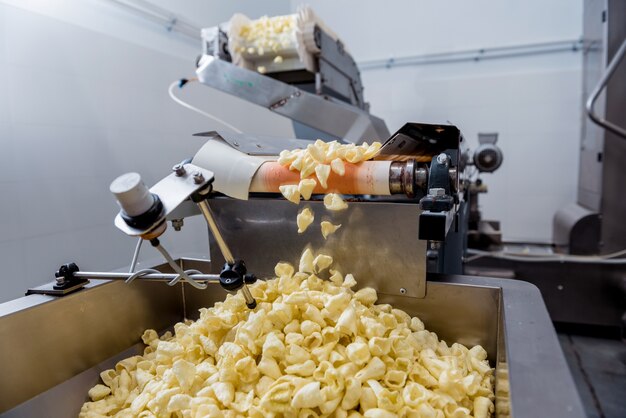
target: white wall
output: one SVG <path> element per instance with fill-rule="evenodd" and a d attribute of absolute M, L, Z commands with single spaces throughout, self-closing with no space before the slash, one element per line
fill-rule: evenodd
<path fill-rule="evenodd" d="M 26 288 L 51 280 L 52 272 L 63 262 L 76 260 L 83 269 L 110 269 L 128 264 L 134 242 L 115 229 L 111 221 L 117 210 L 107 186 L 116 175 L 131 170 L 141 171 L 149 185 L 167 174 L 173 163 L 194 153 L 202 142 L 189 134 L 220 127 L 176 105 L 167 98 L 166 87 L 174 79 L 191 75 L 199 48 L 197 43 L 100 0 L 0 0 L 0 262 L 3 266 L 0 301 L 20 296 Z M 363 72 L 366 94 L 374 112 L 386 118 L 392 130 L 406 121 L 434 121 L 449 120 L 459 125 L 471 141 L 479 131 L 499 130 L 506 163 L 498 173 L 487 178 L 492 190 L 482 201 L 486 216 L 502 219 L 506 239 L 549 240 L 551 214 L 560 204 L 574 199 L 579 129 L 580 85 L 580 57 L 575 53 L 522 59 L 369 71 Z M 579 37 L 581 30 L 581 3 L 555 0 L 547 5 L 537 0 L 520 3 L 488 1 L 416 2 L 406 0 L 387 3 L 360 1 L 309 1 L 324 19 L 338 31 L 358 60 L 441 51 Z M 291 123 L 269 112 L 201 86 L 190 86 L 181 93 L 189 100 L 250 132 L 291 135 Z M 296 7 L 296 1 L 194 1 L 153 0 L 161 6 L 175 11 L 201 27 L 224 21 L 236 10 L 253 16 L 284 13 Z M 206 245 L 205 227 L 192 221 L 179 233 L 169 232 L 165 244 L 175 251 L 196 251 Z M 144 254 L 151 258 L 157 255 L 148 247 Z"/>
<path fill-rule="evenodd" d="M 196 44 L 192 42 L 184 35 L 174 32 L 168 33 L 163 25 L 146 19 L 140 15 L 106 0 L 0 0 L 1 3 L 17 7 L 116 38 L 131 43 L 186 59 L 197 56 L 199 50 Z M 251 17 L 258 17 L 266 14 L 271 15 L 287 13 L 289 8 L 289 0 L 262 0 L 258 1 L 236 0 L 187 0 L 183 1 L 169 0 L 147 0 L 157 6 L 170 11 L 177 16 L 198 27 L 209 27 L 228 20 L 235 12 L 242 12 Z M 29 30 L 44 38 L 45 32 L 35 27 Z"/>
<path fill-rule="evenodd" d="M 362 71 L 366 99 L 371 103 L 372 112 L 385 119 L 392 131 L 408 121 L 435 123 L 449 121 L 457 125 L 471 144 L 476 144 L 478 132 L 500 132 L 499 144 L 504 152 L 504 164 L 495 174 L 482 176 L 490 188 L 488 195 L 480 196 L 484 217 L 501 220 L 505 239 L 513 241 L 551 242 L 553 213 L 562 205 L 575 200 L 577 179 L 581 108 L 581 76 L 582 62 L 580 53 L 567 53 L 478 62 L 439 64 Z M 465 1 L 461 0 L 435 1 L 398 0 L 384 3 L 377 1 L 358 1 L 306 0 L 327 24 L 337 31 L 357 61 L 499 46 L 577 39 L 582 35 L 582 1 L 565 0 L 512 2 L 491 0 Z M 292 11 L 302 2 L 292 0 Z"/>
<path fill-rule="evenodd" d="M 126 13 L 101 1 L 80 0 L 22 1 L 19 7 L 0 2 L 0 263 L 3 267 L 0 277 L 0 302 L 21 296 L 27 288 L 49 281 L 60 264 L 75 260 L 84 271 L 117 268 L 128 264 L 136 242 L 113 227 L 112 220 L 118 209 L 107 188 L 112 179 L 126 171 L 139 171 L 149 186 L 168 174 L 173 164 L 194 154 L 202 144 L 202 139 L 191 137 L 193 133 L 215 129 L 220 126 L 179 106 L 170 100 L 166 91 L 170 81 L 192 74 L 199 45 L 179 35 L 167 33 L 163 28 Z M 191 85 L 180 93 L 188 100 L 247 131 L 288 136 L 293 133 L 290 122 L 265 110 L 199 85 Z M 181 232 L 168 231 L 163 242 L 172 252 L 201 251 L 207 248 L 206 229 L 199 218 L 188 221 Z M 229 17 L 233 10 L 226 6 L 221 9 L 214 0 L 215 9 L 205 8 L 204 24 L 213 25 Z M 147 245 L 144 250 L 145 258 L 155 258 L 158 254 Z M 254 15 L 261 7 L 257 3 L 249 14 Z"/>

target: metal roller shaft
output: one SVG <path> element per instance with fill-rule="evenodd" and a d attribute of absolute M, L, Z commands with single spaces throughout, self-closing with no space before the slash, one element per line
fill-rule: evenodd
<path fill-rule="evenodd" d="M 377 161 L 366 161 L 358 164 L 344 163 L 345 169 L 345 174 L 341 176 L 331 171 L 327 181 L 328 187 L 324 188 L 318 184 L 312 193 L 319 194 L 333 192 L 350 195 L 380 195 L 405 194 L 410 197 L 415 196 L 417 190 L 426 187 L 427 181 L 427 170 L 418 166 L 413 159 L 405 162 Z M 299 172 L 293 171 L 275 161 L 269 161 L 262 164 L 253 177 L 249 191 L 255 193 L 278 193 L 280 185 L 298 184 L 301 178 Z"/>

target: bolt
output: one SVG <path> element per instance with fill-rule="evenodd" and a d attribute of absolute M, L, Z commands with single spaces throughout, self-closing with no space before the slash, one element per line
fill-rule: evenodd
<path fill-rule="evenodd" d="M 239 143 L 236 141 L 234 141 L 233 144 L 234 146 L 239 147 Z"/>
<path fill-rule="evenodd" d="M 443 153 L 442 153 L 437 156 L 437 163 L 442 164 L 447 164 L 448 160 L 448 158 L 447 154 Z"/>
<path fill-rule="evenodd" d="M 182 228 L 184 224 L 184 220 L 182 219 L 172 219 L 171 222 L 171 224 L 175 231 L 180 231 Z"/>
<path fill-rule="evenodd" d="M 57 285 L 61 286 L 65 284 L 65 279 L 62 275 L 61 277 L 57 277 L 56 280 Z"/>
<path fill-rule="evenodd" d="M 200 184 L 204 182 L 204 177 L 201 172 L 195 172 L 193 175 L 193 180 L 195 184 Z"/>
<path fill-rule="evenodd" d="M 431 196 L 443 196 L 446 194 L 444 188 L 430 188 L 428 194 Z"/>
<path fill-rule="evenodd" d="M 432 260 L 434 260 L 438 259 L 439 255 L 438 251 L 428 250 L 427 249 L 426 255 L 427 259 Z"/>
<path fill-rule="evenodd" d="M 407 293 L 407 290 L 404 288 L 400 288 L 400 293 L 404 295 L 405 294 Z"/>
<path fill-rule="evenodd" d="M 184 175 L 186 172 L 184 165 L 180 164 L 177 164 L 171 169 L 175 172 L 176 176 L 180 177 Z"/>
<path fill-rule="evenodd" d="M 433 250 L 439 250 L 441 247 L 441 242 L 439 241 L 430 241 L 430 249 Z"/>

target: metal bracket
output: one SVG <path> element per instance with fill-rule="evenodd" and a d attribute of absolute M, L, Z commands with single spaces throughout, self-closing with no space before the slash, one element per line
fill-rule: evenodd
<path fill-rule="evenodd" d="M 68 263 L 61 266 L 55 274 L 56 280 L 54 283 L 50 283 L 27 290 L 26 295 L 35 294 L 40 294 L 56 296 L 63 296 L 81 289 L 90 282 L 85 278 L 78 277 L 74 274 L 80 270 L 75 263 Z"/>
<path fill-rule="evenodd" d="M 446 236 L 454 220 L 455 212 L 451 211 L 434 212 L 428 211 L 423 211 L 419 216 L 419 240 L 438 241 L 445 241 Z"/>
<path fill-rule="evenodd" d="M 33 288 L 28 289 L 25 294 L 26 296 L 36 294 L 48 295 L 53 296 L 64 296 L 84 288 L 84 287 L 90 281 L 85 279 L 80 281 L 73 285 L 62 289 L 55 289 L 56 282 L 49 283 Z"/>
<path fill-rule="evenodd" d="M 159 196 L 163 205 L 163 214 L 161 218 L 146 230 L 139 229 L 131 227 L 127 224 L 119 213 L 115 218 L 115 226 L 128 235 L 133 236 L 138 236 L 143 235 L 151 231 L 160 225 L 172 211 L 173 211 L 194 193 L 213 182 L 214 176 L 213 172 L 197 166 L 191 163 L 183 164 L 183 169 L 172 173 L 150 188 L 150 192 Z"/>

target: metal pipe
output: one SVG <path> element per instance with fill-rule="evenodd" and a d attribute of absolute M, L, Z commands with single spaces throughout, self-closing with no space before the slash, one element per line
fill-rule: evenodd
<path fill-rule="evenodd" d="M 625 38 L 620 47 L 608 65 L 606 71 L 592 92 L 586 103 L 586 110 L 588 115 L 593 122 L 602 127 L 625 139 L 626 139 L 626 129 L 623 128 L 612 123 L 596 114 L 594 110 L 595 103 L 601 92 L 605 88 L 613 74 L 626 54 L 626 40 Z"/>
<path fill-rule="evenodd" d="M 110 2 L 127 9 L 142 16 L 147 19 L 165 25 L 166 31 L 175 31 L 185 35 L 196 40 L 201 40 L 201 28 L 197 27 L 191 23 L 169 11 L 146 1 L 140 0 L 108 0 Z"/>
<path fill-rule="evenodd" d="M 468 61 L 478 61 L 490 59 L 497 59 L 536 55 L 571 51 L 572 52 L 577 52 L 583 49 L 583 40 L 564 40 L 562 41 L 514 45 L 499 47 L 491 47 L 469 50 L 445 52 L 432 54 L 414 55 L 395 58 L 368 60 L 357 63 L 360 70 L 364 70 L 384 68 L 390 69 L 395 66 L 403 66 L 437 64 L 441 64 Z"/>
<path fill-rule="evenodd" d="M 92 279 L 122 280 L 126 280 L 134 273 L 120 272 L 91 272 L 80 271 L 73 273 L 73 277 Z M 178 277 L 180 274 L 168 273 L 148 273 L 139 277 L 139 280 L 160 281 L 164 281 L 168 282 Z M 189 274 L 195 281 L 216 284 L 220 284 L 219 275 L 215 274 Z"/>
<path fill-rule="evenodd" d="M 206 200 L 204 200 L 197 203 L 216 241 L 225 260 L 229 264 L 234 264 L 235 262 L 234 258 L 223 237 L 221 233 L 209 206 Z"/>

